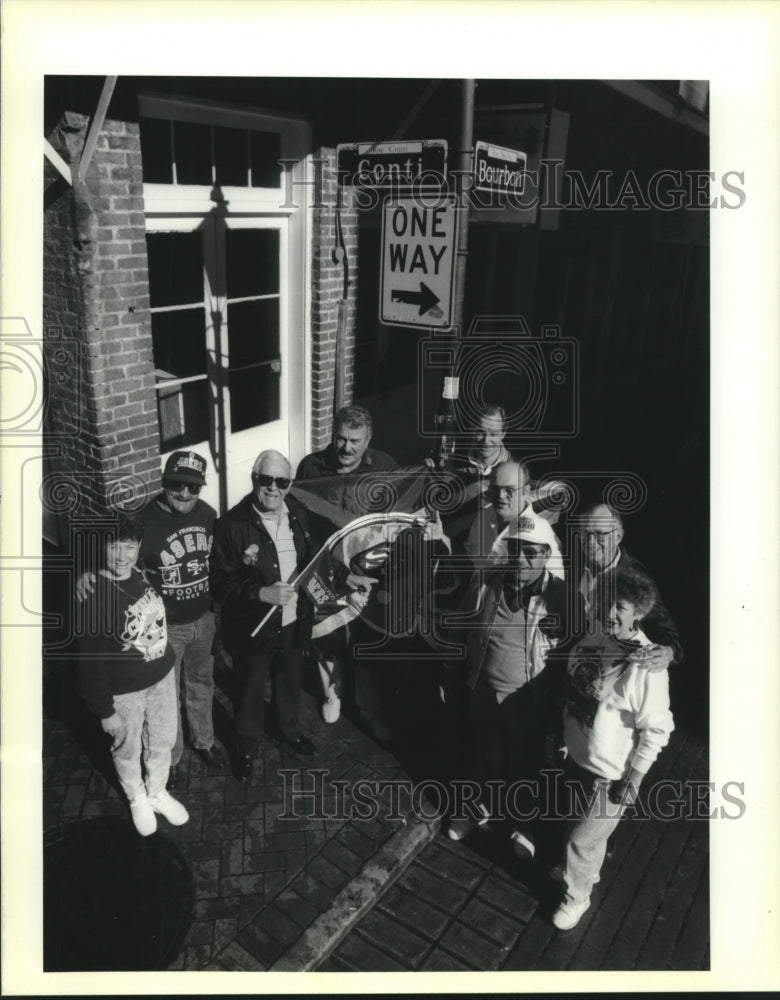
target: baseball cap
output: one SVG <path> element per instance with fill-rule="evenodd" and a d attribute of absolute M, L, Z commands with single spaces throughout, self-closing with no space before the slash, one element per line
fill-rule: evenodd
<path fill-rule="evenodd" d="M 493 544 L 491 551 L 491 560 L 496 561 L 505 561 L 508 556 L 509 542 L 515 540 L 548 545 L 553 553 L 558 553 L 559 549 L 557 538 L 550 523 L 546 519 L 527 509 L 513 522 L 502 531 Z"/>
<path fill-rule="evenodd" d="M 163 472 L 163 478 L 198 484 L 205 485 L 205 474 L 207 463 L 203 457 L 192 451 L 176 451 L 169 456 Z"/>
<path fill-rule="evenodd" d="M 557 539 L 549 521 L 531 511 L 526 511 L 519 516 L 508 537 L 513 538 L 518 538 L 522 541 L 548 545 L 555 550 L 557 543 Z"/>

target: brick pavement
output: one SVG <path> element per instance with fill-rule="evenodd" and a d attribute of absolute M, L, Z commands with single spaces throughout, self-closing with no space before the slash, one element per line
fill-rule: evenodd
<path fill-rule="evenodd" d="M 273 966 L 303 968 L 319 959 L 331 938 L 340 939 L 350 923 L 370 907 L 385 886 L 435 832 L 436 826 L 415 820 L 409 792 L 382 792 L 377 819 L 353 819 L 353 799 L 346 789 L 360 779 L 370 783 L 409 778 L 399 761 L 343 716 L 335 726 L 327 726 L 320 720 L 313 697 L 304 694 L 304 724 L 319 750 L 315 758 L 304 761 L 282 745 L 268 738 L 249 780 L 242 784 L 230 773 L 211 773 L 193 751 L 185 750 L 181 765 L 184 780 L 175 794 L 188 808 L 190 821 L 178 829 L 160 819 L 160 835 L 177 846 L 191 868 L 194 893 L 192 921 L 171 969 L 265 970 Z M 44 685 L 43 766 L 43 828 L 50 836 L 70 823 L 98 817 L 121 816 L 131 823 L 123 797 L 111 778 L 112 768 L 104 737 L 71 690 L 66 666 L 51 663 Z M 215 706 L 216 729 L 224 738 L 229 722 L 229 701 L 218 685 Z"/>
<path fill-rule="evenodd" d="M 415 821 L 409 795 L 400 796 L 393 814 L 387 791 L 378 816 L 369 820 L 350 817 L 351 798 L 341 795 L 339 781 L 444 778 L 458 766 L 450 757 L 456 744 L 445 717 L 435 715 L 435 693 L 425 677 L 411 669 L 396 718 L 401 751 L 398 757 L 379 747 L 346 717 L 331 727 L 320 721 L 313 698 L 305 695 L 305 721 L 319 752 L 307 763 L 269 739 L 249 781 L 241 785 L 230 773 L 212 775 L 194 753 L 184 751 L 184 787 L 177 793 L 190 812 L 190 821 L 178 830 L 161 821 L 160 834 L 178 847 L 191 868 L 194 896 L 192 922 L 170 969 L 372 971 L 414 970 L 705 969 L 708 965 L 707 823 L 688 820 L 622 822 L 615 856 L 606 863 L 593 905 L 573 932 L 558 934 L 548 921 L 555 887 L 533 866 L 524 868 L 511 854 L 506 838 L 490 833 L 456 844 L 437 834 L 438 824 Z M 130 822 L 123 799 L 110 779 L 111 767 L 104 738 L 70 691 L 64 666 L 51 661 L 44 682 L 44 831 L 93 817 L 120 816 Z M 652 778 L 707 778 L 705 741 L 680 725 L 655 767 Z M 296 792 L 310 793 L 321 775 L 321 788 L 304 802 L 306 816 L 285 817 L 283 771 Z M 224 738 L 230 723 L 229 703 L 218 684 L 215 717 L 217 733 Z"/>
<path fill-rule="evenodd" d="M 317 969 L 324 971 L 590 970 L 703 970 L 709 968 L 708 823 L 691 819 L 669 820 L 635 818 L 621 822 L 614 856 L 606 862 L 590 908 L 574 930 L 559 934 L 548 920 L 560 890 L 534 865 L 523 864 L 512 855 L 506 838 L 497 831 L 477 831 L 465 842 L 452 843 L 443 833 L 428 844 L 367 916 L 362 918 Z M 678 728 L 651 773 L 651 779 L 707 779 L 707 759 L 703 739 Z"/>

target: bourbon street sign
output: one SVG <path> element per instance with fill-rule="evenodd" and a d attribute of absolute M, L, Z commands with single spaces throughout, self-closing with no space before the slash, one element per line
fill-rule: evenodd
<path fill-rule="evenodd" d="M 522 195 L 525 176 L 527 158 L 526 153 L 498 146 L 477 140 L 474 151 L 474 191 L 481 192 L 502 193 L 510 191 Z"/>
<path fill-rule="evenodd" d="M 438 198 L 435 206 L 426 206 L 422 198 L 403 198 L 387 197 L 383 203 L 380 302 L 380 320 L 387 325 L 446 327 L 452 326 L 454 264 L 457 226 L 454 197 Z"/>
<path fill-rule="evenodd" d="M 415 185 L 425 185 L 426 181 L 443 185 L 446 176 L 447 144 L 446 140 L 422 140 L 416 141 L 341 144 L 337 146 L 337 169 L 340 182 L 366 188 L 384 188 Z"/>

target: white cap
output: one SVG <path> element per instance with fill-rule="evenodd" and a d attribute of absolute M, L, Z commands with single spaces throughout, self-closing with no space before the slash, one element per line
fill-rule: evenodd
<path fill-rule="evenodd" d="M 557 539 L 550 522 L 527 508 L 518 518 L 516 523 L 510 526 L 506 537 L 541 544 L 546 544 L 553 550 L 557 547 Z"/>
<path fill-rule="evenodd" d="M 548 545 L 555 560 L 556 569 L 549 568 L 557 575 L 563 576 L 562 569 L 557 565 L 560 561 L 560 551 L 557 537 L 550 523 L 543 517 L 533 512 L 529 506 L 518 517 L 502 531 L 492 545 L 490 559 L 496 562 L 506 562 L 508 555 L 508 541 L 517 539 L 529 542 Z"/>

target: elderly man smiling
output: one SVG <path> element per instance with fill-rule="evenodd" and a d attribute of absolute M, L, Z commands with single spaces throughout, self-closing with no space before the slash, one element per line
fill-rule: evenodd
<path fill-rule="evenodd" d="M 326 448 L 308 455 L 300 461 L 295 480 L 302 480 L 355 472 L 377 472 L 397 469 L 397 463 L 389 455 L 370 446 L 373 430 L 373 424 L 370 412 L 362 406 L 350 405 L 339 410 L 334 419 L 332 441 Z"/>
<path fill-rule="evenodd" d="M 277 451 L 267 450 L 258 455 L 252 471 L 253 490 L 216 523 L 210 575 L 212 593 L 221 606 L 223 637 L 234 664 L 234 748 L 238 756 L 237 773 L 242 781 L 249 777 L 264 731 L 264 685 L 269 668 L 274 682 L 274 701 L 282 737 L 291 748 L 301 755 L 312 756 L 316 749 L 302 731 L 299 719 L 303 644 L 308 640 L 311 626 L 311 607 L 306 597 L 300 597 L 290 582 L 315 554 L 305 508 L 288 495 L 292 480 L 289 461 Z M 270 610 L 270 619 L 256 635 L 252 633 Z"/>
<path fill-rule="evenodd" d="M 644 566 L 623 548 L 624 528 L 620 514 L 607 504 L 598 502 L 586 506 L 574 526 L 574 532 L 579 536 L 581 563 L 571 582 L 578 590 L 585 612 L 585 628 L 590 632 L 603 621 L 605 610 L 610 608 L 614 600 L 615 574 L 618 567 L 635 567 L 646 573 Z M 651 670 L 661 670 L 682 659 L 682 651 L 677 628 L 665 606 L 658 600 L 643 622 L 643 631 L 652 644 L 642 660 L 641 666 Z"/>

